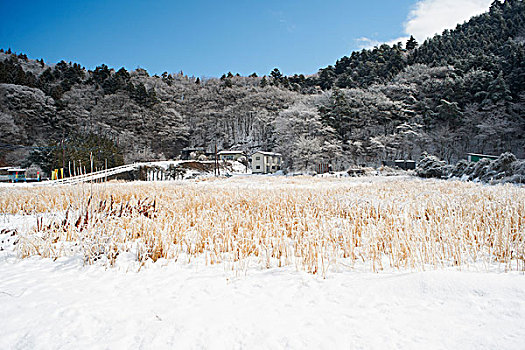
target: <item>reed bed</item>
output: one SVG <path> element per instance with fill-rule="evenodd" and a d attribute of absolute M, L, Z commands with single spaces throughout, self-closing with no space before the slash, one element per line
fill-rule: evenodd
<path fill-rule="evenodd" d="M 268 267 L 293 266 L 311 273 L 324 275 L 331 270 L 362 266 L 374 272 L 389 268 L 419 270 L 455 266 L 462 268 L 474 264 L 489 268 L 495 264 L 509 270 L 525 271 L 525 188 L 511 185 L 484 186 L 479 184 L 432 180 L 371 178 L 367 179 L 338 179 L 249 177 L 245 178 L 178 182 L 89 184 L 73 186 L 0 189 L 0 213 L 35 215 L 35 227 L 28 232 L 18 232 L 17 252 L 21 258 L 37 255 L 54 258 L 82 253 L 87 264 L 100 260 L 112 266 L 123 253 L 141 263 L 162 259 L 185 261 L 199 259 L 207 264 L 223 263 L 235 270 L 241 270 L 253 265 Z M 45 213 L 61 213 L 60 219 L 49 221 L 36 218 Z"/>

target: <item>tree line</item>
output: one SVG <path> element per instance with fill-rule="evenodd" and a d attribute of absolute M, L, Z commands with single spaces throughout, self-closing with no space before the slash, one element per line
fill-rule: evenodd
<path fill-rule="evenodd" d="M 284 156 L 287 168 L 296 170 L 315 169 L 317 163 L 331 163 L 334 169 L 342 169 L 353 164 L 379 165 L 383 159 L 416 159 L 425 151 L 451 162 L 456 162 L 468 152 L 498 154 L 508 151 L 523 159 L 525 140 L 525 6 L 522 0 L 494 1 L 489 11 L 420 44 L 412 37 L 406 42 L 355 52 L 309 77 L 302 75 L 285 76 L 277 68 L 261 78 L 255 74 L 245 77 L 229 72 L 218 78 L 187 77 L 183 72 L 152 75 L 140 67 L 132 71 L 121 68 L 117 70 L 104 65 L 88 70 L 76 63 L 62 61 L 52 66 L 41 60 L 29 60 L 26 55 L 0 50 L 0 128 L 4 144 L 40 147 L 63 141 L 65 135 L 95 135 L 117 146 L 124 162 L 143 160 L 178 158 L 184 148 L 229 149 L 280 151 Z M 4 163 L 34 162 L 30 149 L 2 147 L 0 157 Z"/>

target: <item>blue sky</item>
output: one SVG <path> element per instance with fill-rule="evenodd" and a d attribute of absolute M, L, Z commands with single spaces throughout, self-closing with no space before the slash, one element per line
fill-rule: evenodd
<path fill-rule="evenodd" d="M 198 76 L 219 76 L 229 71 L 246 76 L 254 72 L 260 75 L 267 74 L 276 66 L 285 74 L 301 73 L 311 74 L 360 48 L 400 39 L 404 40 L 407 34 L 415 34 L 421 41 L 433 31 L 442 30 L 445 25 L 437 22 L 451 22 L 451 16 L 444 12 L 455 6 L 462 7 L 451 12 L 458 16 L 458 11 L 466 12 L 460 22 L 488 7 L 491 0 L 375 0 L 361 1 L 339 0 L 243 0 L 145 1 L 120 0 L 112 1 L 95 0 L 77 1 L 34 1 L 0 0 L 0 47 L 26 53 L 30 58 L 42 58 L 47 62 L 55 63 L 61 60 L 77 62 L 90 69 L 102 63 L 118 69 L 123 66 L 129 69 L 146 68 L 151 74 L 182 71 L 186 74 Z M 439 20 L 432 12 L 443 15 Z M 427 16 L 435 29 L 430 29 Z M 471 6 L 453 5 L 458 2 Z"/>

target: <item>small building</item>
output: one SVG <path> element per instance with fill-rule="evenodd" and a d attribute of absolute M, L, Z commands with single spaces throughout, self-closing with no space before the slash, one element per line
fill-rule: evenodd
<path fill-rule="evenodd" d="M 8 171 L 7 170 L 11 168 L 9 167 L 0 167 L 0 182 L 8 182 L 10 180 Z"/>
<path fill-rule="evenodd" d="M 237 161 L 239 158 L 247 156 L 246 155 L 243 151 L 236 151 L 232 150 L 228 151 L 224 150 L 217 153 L 218 157 L 219 160 L 224 161 Z"/>
<path fill-rule="evenodd" d="M 397 167 L 404 170 L 415 170 L 416 168 L 416 162 L 412 160 L 395 160 L 394 162 Z"/>
<path fill-rule="evenodd" d="M 470 162 L 477 162 L 482 159 L 488 159 L 493 160 L 498 159 L 499 156 L 487 155 L 471 153 L 467 153 L 467 160 Z"/>
<path fill-rule="evenodd" d="M 251 155 L 250 159 L 251 163 L 252 173 L 259 173 L 261 174 L 274 173 L 277 171 L 281 170 L 282 162 L 282 155 L 278 153 L 271 152 L 257 151 Z"/>
<path fill-rule="evenodd" d="M 200 159 L 204 157 L 209 160 L 214 160 L 215 158 L 215 151 L 209 148 L 201 147 L 187 147 L 183 149 L 182 148 L 180 159 L 183 160 L 196 160 Z"/>
<path fill-rule="evenodd" d="M 195 158 L 200 155 L 206 153 L 206 149 L 202 147 L 196 147 L 192 148 L 190 147 L 186 147 L 181 150 L 181 160 L 188 160 L 192 159 L 192 156 L 195 156 Z"/>
<path fill-rule="evenodd" d="M 396 160 L 392 161 L 382 161 L 382 166 L 396 167 L 400 169 L 407 170 L 414 170 L 416 167 L 416 162 L 412 160 Z"/>
<path fill-rule="evenodd" d="M 0 169 L 0 182 L 22 182 L 26 181 L 26 169 L 13 167 L 3 167 L 1 168 Z"/>
<path fill-rule="evenodd" d="M 361 168 L 352 168 L 347 170 L 348 175 L 354 177 L 361 176 L 365 175 L 365 169 Z"/>

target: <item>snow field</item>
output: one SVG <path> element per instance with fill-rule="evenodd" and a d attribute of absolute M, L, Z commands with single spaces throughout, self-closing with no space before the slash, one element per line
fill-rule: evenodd
<path fill-rule="evenodd" d="M 334 273 L 325 279 L 287 267 L 250 271 L 246 276 L 236 277 L 218 266 L 163 264 L 154 264 L 138 273 L 124 272 L 118 268 L 106 269 L 100 266 L 82 266 L 82 262 L 71 258 L 49 259 L 32 258 L 21 261 L 11 259 L 0 261 L 0 348 L 7 349 L 174 349 L 451 349 L 519 349 L 525 337 L 525 277 L 518 273 L 481 273 L 444 270 L 414 273 L 393 272 L 380 274 L 348 272 Z"/>
<path fill-rule="evenodd" d="M 28 186 L 0 188 L 0 349 L 386 349 L 518 349 L 525 343 L 525 282 L 523 271 L 525 189 L 514 186 L 495 186 L 397 177 L 393 178 L 323 179 L 304 177 L 249 176 L 215 180 L 156 183 L 113 183 L 45 188 Z"/>
<path fill-rule="evenodd" d="M 394 268 L 422 270 L 432 268 L 483 264 L 487 269 L 494 264 L 503 264 L 506 270 L 524 271 L 525 267 L 525 189 L 513 185 L 495 186 L 404 178 L 330 179 L 267 177 L 251 176 L 217 180 L 171 182 L 167 183 L 95 184 L 46 188 L 17 188 L 1 189 L 0 213 L 24 213 L 44 216 L 30 229 L 15 232 L 18 240 L 14 249 L 19 257 L 39 256 L 53 259 L 66 256 L 82 256 L 86 263 L 103 263 L 113 267 L 119 255 L 126 254 L 139 264 L 164 259 L 175 261 L 202 258 L 209 265 L 226 263 L 234 269 L 246 269 L 253 265 L 266 268 L 289 266 L 325 277 L 329 272 L 364 265 L 372 271 Z"/>

